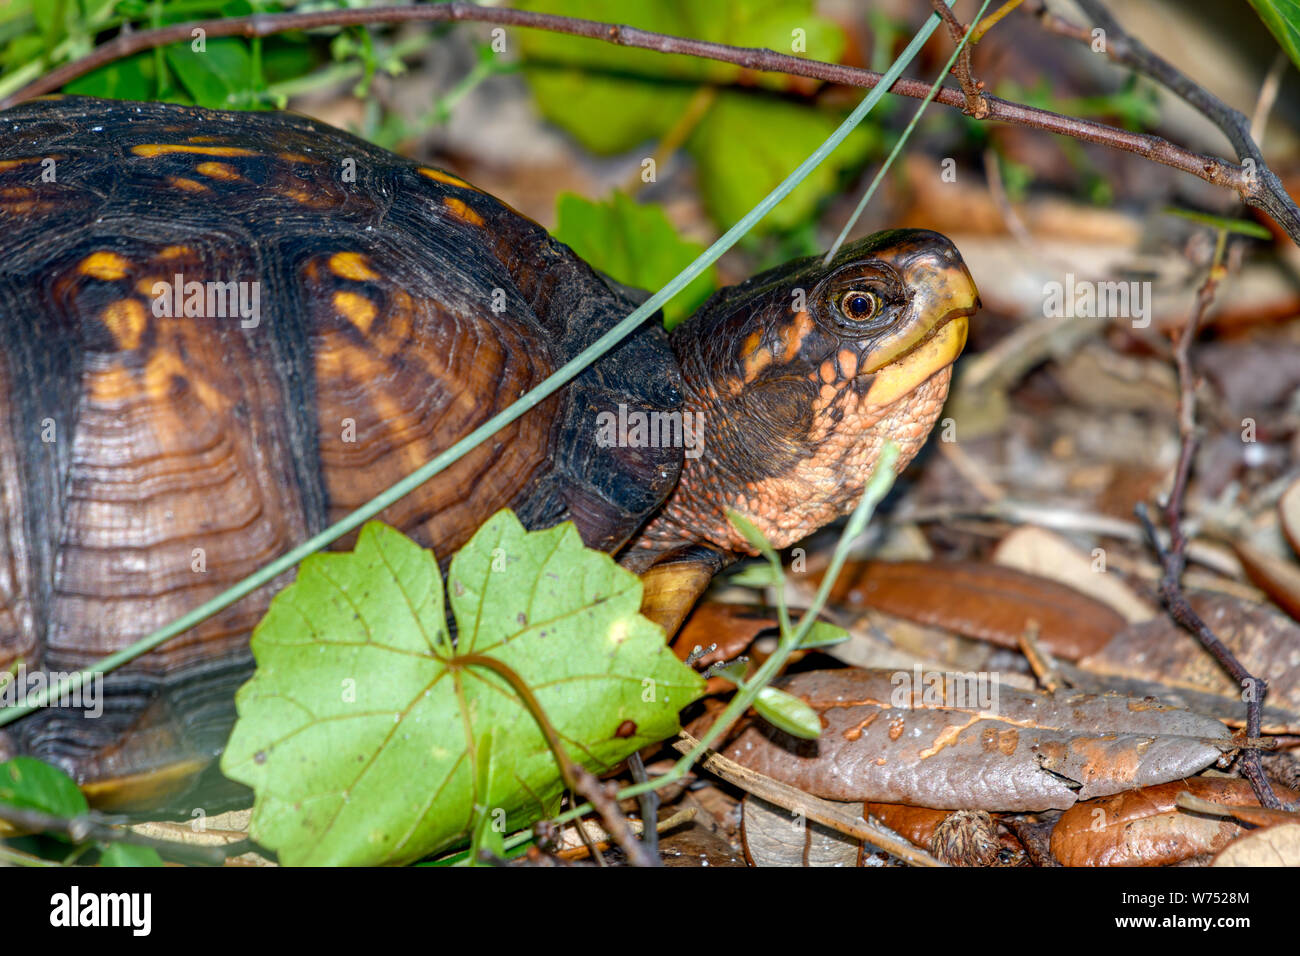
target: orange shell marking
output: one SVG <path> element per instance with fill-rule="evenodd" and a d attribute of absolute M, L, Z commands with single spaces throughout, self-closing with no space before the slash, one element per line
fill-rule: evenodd
<path fill-rule="evenodd" d="M 225 163 L 209 161 L 200 163 L 196 166 L 196 171 L 200 174 L 211 178 L 229 181 L 242 179 L 239 172 L 233 167 Z"/>
<path fill-rule="evenodd" d="M 452 197 L 444 197 L 443 202 L 452 214 L 464 221 L 476 226 L 482 226 L 484 221 L 480 215 L 461 201 Z"/>
<path fill-rule="evenodd" d="M 195 180 L 186 177 L 170 176 L 167 181 L 171 186 L 189 192 L 205 192 L 209 190 L 209 187 Z"/>
<path fill-rule="evenodd" d="M 78 265 L 78 270 L 81 274 L 97 279 L 108 281 L 121 280 L 125 275 L 129 263 L 121 256 L 113 252 L 99 251 L 88 256 Z"/>
<path fill-rule="evenodd" d="M 377 280 L 381 277 L 371 269 L 365 256 L 356 252 L 339 252 L 332 255 L 329 260 L 329 267 L 332 273 L 340 277 L 356 281 Z"/>
<path fill-rule="evenodd" d="M 141 144 L 133 147 L 131 151 L 137 155 L 144 157 L 153 157 L 166 154 L 183 153 L 228 157 L 241 156 L 254 156 L 258 154 L 242 147 L 216 146 L 200 146 L 180 144 Z"/>
<path fill-rule="evenodd" d="M 364 334 L 368 332 L 377 312 L 376 308 L 373 302 L 363 296 L 350 292 L 336 292 L 333 296 L 333 303 L 337 311 L 347 319 Z"/>
<path fill-rule="evenodd" d="M 465 181 L 443 171 L 434 168 L 426 167 L 422 167 L 417 170 L 420 174 L 438 182 L 469 189 L 477 191 L 472 185 Z"/>
<path fill-rule="evenodd" d="M 138 347 L 148 321 L 144 305 L 135 299 L 126 299 L 109 304 L 102 314 L 102 318 L 120 348 L 130 350 Z"/>

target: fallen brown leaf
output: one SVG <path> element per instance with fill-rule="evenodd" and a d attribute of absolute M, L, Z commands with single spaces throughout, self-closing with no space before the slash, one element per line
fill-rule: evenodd
<path fill-rule="evenodd" d="M 1246 830 L 1234 820 L 1180 810 L 1177 801 L 1183 791 L 1216 804 L 1259 806 L 1249 783 L 1239 778 L 1196 777 L 1081 802 L 1062 813 L 1051 835 L 1051 853 L 1065 866 L 1154 866 L 1167 865 L 1221 849 Z M 1284 792 L 1282 799 L 1293 799 Z"/>
<path fill-rule="evenodd" d="M 1234 550 L 1250 580 L 1293 618 L 1300 621 L 1300 566 L 1292 561 L 1284 561 L 1244 542 L 1234 543 Z"/>
<path fill-rule="evenodd" d="M 1098 652 L 1078 661 L 1079 670 L 1111 679 L 1126 693 L 1154 694 L 1173 703 L 1180 703 L 1240 726 L 1246 716 L 1241 690 L 1197 640 L 1164 615 L 1154 620 L 1126 627 Z M 1274 734 L 1300 731 L 1300 625 L 1269 607 L 1228 596 L 1192 592 L 1187 597 L 1196 612 L 1251 673 L 1267 680 L 1270 689 L 1264 712 L 1264 733 Z M 1217 707 L 1204 697 L 1217 698 Z"/>
<path fill-rule="evenodd" d="M 861 865 L 862 841 L 749 794 L 743 800 L 743 820 L 742 831 L 746 855 L 753 866 L 807 867 L 855 867 Z"/>
<path fill-rule="evenodd" d="M 1300 824 L 1288 824 L 1257 831 L 1243 836 L 1220 852 L 1211 865 L 1215 867 L 1247 866 L 1252 867 L 1295 867 L 1300 866 Z"/>
<path fill-rule="evenodd" d="M 831 592 L 831 600 L 858 608 L 868 606 L 889 614 L 985 640 L 1003 647 L 1017 647 L 1020 635 L 1031 620 L 1038 624 L 1040 641 L 1056 656 L 1074 661 L 1101 648 L 1127 624 L 1124 618 L 1110 607 L 1060 583 L 1006 567 L 976 562 L 870 562 L 847 563 Z"/>
<path fill-rule="evenodd" d="M 997 545 L 992 556 L 997 565 L 1048 578 L 1073 589 L 1110 607 L 1130 623 L 1151 619 L 1157 615 L 1157 609 L 1142 599 L 1116 574 L 1099 569 L 1093 556 L 1086 554 L 1061 534 L 1033 525 L 1023 525 L 1008 533 Z"/>
<path fill-rule="evenodd" d="M 963 700 L 968 683 L 958 679 L 943 687 L 944 675 L 928 675 L 925 687 L 915 685 L 912 673 L 850 669 L 808 672 L 777 680 L 775 685 L 805 700 L 822 718 L 824 731 L 818 741 L 796 740 L 760 720 L 751 720 L 723 752 L 727 757 L 759 773 L 828 800 L 903 803 L 934 808 L 1024 811 L 1069 807 L 1079 800 L 1189 776 L 1218 760 L 1229 734 L 1219 721 L 1149 700 L 1079 694 L 1050 695 L 999 687 L 996 701 Z M 941 687 L 931 686 L 930 677 L 937 677 Z"/>
<path fill-rule="evenodd" d="M 1296 478 L 1280 498 L 1278 504 L 1278 509 L 1281 527 L 1284 534 L 1298 558 L 1300 558 L 1300 478 Z"/>

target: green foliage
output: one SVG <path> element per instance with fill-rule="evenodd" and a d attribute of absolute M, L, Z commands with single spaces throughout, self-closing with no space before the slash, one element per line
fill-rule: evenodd
<path fill-rule="evenodd" d="M 570 246 L 583 259 L 619 282 L 640 289 L 654 290 L 663 286 L 703 252 L 705 246 L 679 238 L 661 205 L 639 204 L 624 194 L 615 192 L 607 202 L 594 202 L 570 193 L 564 193 L 558 198 L 556 237 Z M 716 268 L 710 267 L 664 307 L 665 326 L 670 329 L 688 317 L 717 288 Z"/>
<path fill-rule="evenodd" d="M 31 757 L 19 756 L 0 764 L 0 803 L 19 808 L 37 811 L 62 818 L 76 817 L 89 811 L 87 801 L 72 779 L 62 770 Z"/>
<path fill-rule="evenodd" d="M 819 715 L 803 700 L 782 690 L 769 686 L 760 689 L 753 703 L 754 710 L 772 725 L 794 736 L 804 739 L 815 740 L 820 737 L 822 728 Z"/>
<path fill-rule="evenodd" d="M 1209 213 L 1172 206 L 1166 206 L 1164 212 L 1195 222 L 1236 234 L 1267 240 L 1271 238 L 1269 230 L 1257 222 L 1215 215 Z"/>
<path fill-rule="evenodd" d="M 720 89 L 704 100 L 697 99 L 709 85 L 735 84 L 741 68 L 719 62 L 638 50 L 538 31 L 523 31 L 519 38 L 525 58 L 524 71 L 542 114 L 594 153 L 612 154 L 676 135 L 685 135 L 685 147 L 700 172 L 700 191 L 715 222 L 724 227 L 736 222 L 835 129 L 842 117 L 833 112 L 759 93 Z M 839 26 L 814 14 L 813 0 L 733 0 L 706 4 L 676 0 L 525 0 L 519 5 L 528 9 L 630 24 L 640 28 L 706 40 L 792 52 L 834 62 L 842 53 L 846 41 Z M 764 230 L 784 230 L 805 222 L 842 173 L 861 164 L 878 138 L 874 131 L 862 126 L 759 226 Z M 763 73 L 752 81 L 760 88 L 781 88 L 786 80 Z M 802 31 L 803 50 L 794 50 L 795 31 Z"/>
<path fill-rule="evenodd" d="M 1250 0 L 1251 5 L 1295 65 L 1300 68 L 1300 0 Z"/>
<path fill-rule="evenodd" d="M 720 91 L 713 106 L 692 134 L 686 146 L 698 165 L 700 194 L 715 221 L 725 226 L 736 222 L 837 128 L 840 117 L 801 105 L 749 93 Z M 843 171 L 861 166 L 878 141 L 878 136 L 866 125 L 858 127 L 828 161 L 819 166 L 759 226 L 768 231 L 794 228 L 811 216 L 822 197 L 832 193 Z"/>
<path fill-rule="evenodd" d="M 491 518 L 453 559 L 448 575 L 448 600 L 458 628 L 454 645 L 445 618 L 443 584 L 435 556 L 377 521 L 364 526 L 353 553 L 312 556 L 303 562 L 296 581 L 277 596 L 251 639 L 259 669 L 236 697 L 240 715 L 221 765 L 226 774 L 257 791 L 251 834 L 288 864 L 374 864 L 410 862 L 473 837 L 477 846 L 494 847 L 487 825 L 517 829 L 554 812 L 564 785 L 537 719 L 505 675 L 511 672 L 528 687 L 572 758 L 597 772 L 612 767 L 637 749 L 675 733 L 678 711 L 702 693 L 703 681 L 667 651 L 661 629 L 639 615 L 642 584 L 605 554 L 585 549 L 571 523 L 531 534 L 507 510 Z"/>
<path fill-rule="evenodd" d="M 89 812 L 88 802 L 74 781 L 62 770 L 35 758 L 19 756 L 0 764 L 0 805 L 39 812 L 63 820 L 77 818 Z M 69 839 L 60 832 L 47 836 L 27 836 L 10 841 L 11 845 L 36 857 L 57 860 L 75 860 L 94 847 L 90 840 L 75 846 L 69 855 Z M 162 866 L 162 860 L 153 848 L 111 843 L 102 845 L 98 863 L 105 866 Z"/>
<path fill-rule="evenodd" d="M 154 848 L 121 843 L 115 843 L 110 845 L 101 852 L 99 862 L 101 866 L 116 867 L 159 867 L 163 865 L 163 861 Z"/>
<path fill-rule="evenodd" d="M 401 69 L 363 28 L 333 31 L 333 45 L 326 34 L 279 34 L 264 38 L 204 38 L 201 42 L 191 39 L 115 61 L 67 84 L 63 90 L 71 94 L 174 102 L 226 109 L 265 108 L 284 105 L 278 85 L 292 82 L 296 89 L 306 88 L 302 78 L 317 71 L 327 83 L 338 79 L 338 66 L 356 64 L 352 74 L 371 76 L 378 70 Z M 247 0 L 13 0 L 0 13 L 0 92 L 12 92 L 45 71 L 87 54 L 103 34 L 126 28 L 141 30 L 183 22 L 292 11 L 301 7 L 290 0 L 260 0 L 255 7 Z M 324 0 L 311 5 L 321 9 L 355 7 L 349 0 Z"/>

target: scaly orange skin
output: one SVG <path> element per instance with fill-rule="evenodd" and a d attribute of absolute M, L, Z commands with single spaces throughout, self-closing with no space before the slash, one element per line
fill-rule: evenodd
<path fill-rule="evenodd" d="M 951 378 L 951 366 L 965 342 L 967 317 L 979 306 L 976 287 L 952 243 L 936 232 L 901 230 L 872 236 L 846 247 L 827 268 L 818 259 L 791 263 L 720 294 L 672 335 L 686 389 L 684 409 L 702 417 L 705 438 L 701 455 L 686 459 L 679 485 L 626 558 L 634 568 L 685 544 L 702 544 L 724 552 L 753 553 L 753 549 L 726 519 L 727 508 L 746 515 L 778 548 L 788 546 L 854 508 L 887 438 L 900 445 L 899 470 L 919 451 L 941 411 Z M 878 308 L 869 321 L 856 323 L 843 313 L 841 304 L 856 291 L 878 296 Z"/>

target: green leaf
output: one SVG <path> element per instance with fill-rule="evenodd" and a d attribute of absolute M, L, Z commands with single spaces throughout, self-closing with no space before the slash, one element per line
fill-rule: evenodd
<path fill-rule="evenodd" d="M 771 96 L 721 89 L 698 118 L 685 116 L 702 85 L 733 84 L 741 70 L 732 64 L 620 47 L 539 31 L 519 32 L 525 75 L 544 118 L 571 133 L 586 148 L 601 155 L 621 152 L 664 138 L 670 131 L 687 138 L 687 147 L 701 171 L 701 192 L 716 223 L 730 227 L 777 184 L 835 129 L 841 117 L 810 105 L 791 103 Z M 747 46 L 759 46 L 835 62 L 847 45 L 843 30 L 833 21 L 816 16 L 813 0 L 724 0 L 704 5 L 688 0 L 521 0 L 521 8 L 629 24 L 647 30 Z M 860 129 L 760 226 L 765 230 L 782 230 L 802 222 L 844 168 L 860 163 L 875 135 Z M 785 76 L 759 73 L 750 85 L 785 90 L 789 81 Z M 804 50 L 794 49 L 796 29 Z"/>
<path fill-rule="evenodd" d="M 530 86 L 539 111 L 547 121 L 565 130 L 585 149 L 600 155 L 615 154 L 659 139 L 670 129 L 686 108 L 693 94 L 694 87 L 649 83 L 643 80 L 614 76 L 593 77 L 583 69 L 526 63 L 522 71 Z"/>
<path fill-rule="evenodd" d="M 238 102 L 237 92 L 248 88 L 251 81 L 251 60 L 244 41 L 234 38 L 217 38 L 206 41 L 206 50 L 200 52 L 193 50 L 189 44 L 174 44 L 165 48 L 167 62 L 185 89 L 198 105 L 214 109 L 232 109 Z"/>
<path fill-rule="evenodd" d="M 655 204 L 639 204 L 624 194 L 614 193 L 608 202 L 599 203 L 565 192 L 558 199 L 555 237 L 570 246 L 583 259 L 623 284 L 643 289 L 659 289 L 704 251 L 704 245 L 680 239 L 662 207 Z M 665 326 L 670 329 L 685 319 L 709 296 L 716 286 L 716 269 L 711 269 L 698 277 L 664 307 Z"/>
<path fill-rule="evenodd" d="M 841 643 L 849 639 L 850 635 L 845 629 L 825 621 L 816 620 L 800 642 L 799 647 L 803 649 L 826 646 Z"/>
<path fill-rule="evenodd" d="M 737 221 L 837 128 L 839 117 L 820 110 L 745 92 L 720 91 L 708 114 L 688 139 L 688 148 L 699 169 L 699 191 L 714 221 L 730 224 Z M 878 134 L 861 125 L 764 220 L 764 229 L 783 230 L 795 227 L 811 216 L 819 200 L 833 191 L 842 172 L 863 164 Z"/>
<path fill-rule="evenodd" d="M 121 843 L 113 843 L 101 852 L 99 861 L 101 866 L 114 867 L 163 867 L 163 862 L 157 851 L 151 847 L 132 845 Z"/>
<path fill-rule="evenodd" d="M 1271 239 L 1271 234 L 1267 228 L 1254 221 L 1218 216 L 1213 214 L 1171 206 L 1166 206 L 1163 212 L 1234 233 L 1261 239 Z"/>
<path fill-rule="evenodd" d="M 222 762 L 224 773 L 255 788 L 252 835 L 291 865 L 407 863 L 459 843 L 471 834 L 476 806 L 505 813 L 511 831 L 553 812 L 564 784 L 536 720 L 501 673 L 465 656 L 482 654 L 515 673 L 532 692 L 571 756 L 596 772 L 612 767 L 636 750 L 677 731 L 677 712 L 703 692 L 703 680 L 666 649 L 661 629 L 639 615 L 642 584 L 605 554 L 585 549 L 572 523 L 529 534 L 508 510 L 490 519 L 450 564 L 448 591 L 459 634 L 453 651 L 444 615 L 443 587 L 435 556 L 378 521 L 366 524 L 352 553 L 315 555 L 303 561 L 296 581 L 277 596 L 251 639 L 259 669 L 237 696 L 239 718 Z M 475 793 L 477 741 L 492 732 L 490 791 Z"/>
<path fill-rule="evenodd" d="M 499 857 L 504 857 L 504 832 L 496 826 L 498 815 L 489 807 L 476 803 L 474 807 L 475 819 L 472 831 L 470 851 L 466 861 L 469 866 L 481 865 L 480 854 L 486 850 Z M 476 757 L 475 794 L 487 794 L 492 792 L 495 766 L 493 755 L 494 733 L 490 729 L 479 736 Z"/>
<path fill-rule="evenodd" d="M 87 801 L 73 780 L 62 770 L 31 757 L 20 756 L 0 764 L 0 802 L 14 807 L 39 811 L 62 818 L 73 818 L 89 811 Z"/>
<path fill-rule="evenodd" d="M 729 583 L 735 586 L 757 588 L 780 587 L 784 582 L 784 573 L 779 567 L 775 567 L 769 563 L 755 563 L 745 566 L 728 577 Z"/>
<path fill-rule="evenodd" d="M 772 546 L 763 533 L 743 514 L 728 507 L 726 514 L 729 521 L 753 548 L 761 553 L 776 570 L 780 568 L 779 558 Z"/>
<path fill-rule="evenodd" d="M 1249 0 L 1261 19 L 1296 66 L 1300 68 L 1300 3 L 1295 0 Z"/>
<path fill-rule="evenodd" d="M 153 69 L 151 54 L 140 54 L 100 68 L 65 85 L 61 91 L 66 94 L 84 95 L 127 100 L 146 100 L 153 99 L 154 90 Z"/>
<path fill-rule="evenodd" d="M 817 740 L 821 733 L 821 720 L 817 712 L 801 699 L 771 686 L 761 688 L 752 706 L 763 718 L 778 728 L 801 739 Z"/>
<path fill-rule="evenodd" d="M 724 665 L 711 668 L 709 672 L 712 676 L 720 677 L 740 687 L 745 686 L 745 679 L 748 663 L 744 661 L 734 661 Z"/>

